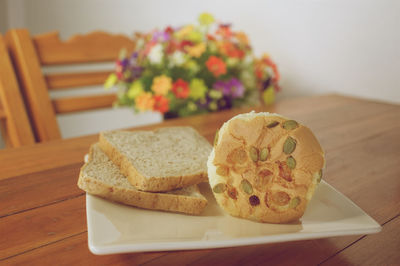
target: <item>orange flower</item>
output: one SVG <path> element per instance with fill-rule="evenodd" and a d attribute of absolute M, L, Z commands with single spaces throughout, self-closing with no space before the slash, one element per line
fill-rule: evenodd
<path fill-rule="evenodd" d="M 270 58 L 267 54 L 264 54 L 262 58 L 262 61 L 267 65 L 271 67 L 275 76 L 276 81 L 279 81 L 280 77 L 279 70 L 278 72 L 277 66 Z"/>
<path fill-rule="evenodd" d="M 245 45 L 249 45 L 249 41 L 247 35 L 243 32 L 238 32 L 235 34 L 236 38 L 240 41 L 239 42 Z"/>
<path fill-rule="evenodd" d="M 208 69 L 215 77 L 219 77 L 219 76 L 224 74 L 227 72 L 226 67 L 226 65 L 223 60 L 215 56 L 210 56 L 206 62 L 206 65 Z"/>
<path fill-rule="evenodd" d="M 203 42 L 204 43 L 200 43 L 194 46 L 189 46 L 187 49 L 186 47 L 187 52 L 190 56 L 198 58 L 205 52 L 206 48 L 206 44 Z"/>
<path fill-rule="evenodd" d="M 166 95 L 171 88 L 172 84 L 172 82 L 171 78 L 165 75 L 161 75 L 154 78 L 153 81 L 151 89 L 158 95 Z"/>
<path fill-rule="evenodd" d="M 220 52 L 225 55 L 230 57 L 237 58 L 243 58 L 245 54 L 242 50 L 238 49 L 233 43 L 229 42 L 219 42 L 218 44 Z"/>
<path fill-rule="evenodd" d="M 207 39 L 213 41 L 217 40 L 216 39 L 213 35 L 209 34 L 207 34 Z"/>
<path fill-rule="evenodd" d="M 159 112 L 163 114 L 169 110 L 169 100 L 165 97 L 161 95 L 155 95 L 154 98 L 154 110 Z"/>
<path fill-rule="evenodd" d="M 152 110 L 154 105 L 154 100 L 151 93 L 149 92 L 143 92 L 137 96 L 135 100 L 135 104 L 136 108 L 140 111 L 145 111 Z"/>
<path fill-rule="evenodd" d="M 176 97 L 179 98 L 185 99 L 186 98 L 189 96 L 190 90 L 189 86 L 187 82 L 181 79 L 178 79 L 173 85 L 172 90 Z"/>

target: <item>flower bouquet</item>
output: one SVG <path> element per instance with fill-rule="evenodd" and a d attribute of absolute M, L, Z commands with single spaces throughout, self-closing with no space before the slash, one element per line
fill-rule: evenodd
<path fill-rule="evenodd" d="M 261 103 L 270 104 L 274 101 L 274 95 L 279 89 L 278 83 L 279 75 L 277 67 L 267 54 L 258 59 L 254 57 L 251 46 L 245 33 L 232 31 L 231 25 L 217 23 L 211 14 L 200 14 L 198 25 L 188 25 L 177 28 L 168 27 L 163 30 L 155 30 L 147 34 L 136 34 L 136 49 L 130 56 L 123 50 L 116 64 L 116 70 L 109 77 L 105 83 L 106 88 L 117 86 L 118 90 L 116 106 L 132 106 L 137 111 L 157 111 L 162 113 L 166 118 L 211 112 L 239 106 L 253 106 Z"/>

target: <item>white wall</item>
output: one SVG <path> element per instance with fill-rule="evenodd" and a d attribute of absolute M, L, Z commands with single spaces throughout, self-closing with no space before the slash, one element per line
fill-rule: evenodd
<path fill-rule="evenodd" d="M 6 0 L 0 0 L 0 33 L 3 34 L 6 32 L 7 26 L 7 19 L 6 4 Z"/>
<path fill-rule="evenodd" d="M 397 73 L 400 68 L 400 0 L 337 0 L 333 1 L 323 0 L 271 0 L 267 1 L 247 0 L 224 1 L 220 0 L 204 0 L 200 1 L 178 0 L 161 1 L 153 0 L 140 1 L 120 0 L 88 0 L 84 1 L 76 0 L 65 1 L 59 0 L 25 0 L 25 25 L 35 34 L 59 29 L 65 39 L 74 34 L 98 29 L 129 34 L 136 30 L 145 31 L 170 24 L 177 25 L 194 21 L 199 13 L 206 11 L 213 13 L 219 19 L 226 22 L 233 22 L 235 28 L 244 30 L 249 34 L 256 53 L 269 52 L 277 62 L 282 74 L 283 96 L 336 92 L 396 102 L 400 102 L 400 77 Z"/>
<path fill-rule="evenodd" d="M 215 0 L 170 0 L 166 1 L 158 0 L 135 1 L 127 0 L 68 0 L 8 0 L 9 19 L 8 24 L 12 26 L 24 26 L 34 34 L 56 30 L 60 31 L 62 38 L 68 38 L 74 34 L 100 29 L 111 32 L 130 34 L 135 31 L 147 31 L 156 27 L 173 26 L 194 22 L 199 14 L 204 11 L 211 12 L 222 22 L 232 22 L 235 29 L 247 31 L 257 55 L 268 52 L 278 64 L 282 77 L 281 83 L 283 90 L 279 97 L 328 93 L 335 92 L 386 101 L 400 103 L 400 48 L 400 1 L 396 0 L 266 0 L 233 0 L 229 1 Z"/>

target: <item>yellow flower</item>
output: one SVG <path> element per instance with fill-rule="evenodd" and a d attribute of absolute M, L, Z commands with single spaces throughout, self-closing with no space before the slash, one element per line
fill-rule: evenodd
<path fill-rule="evenodd" d="M 172 87 L 172 79 L 169 77 L 165 75 L 161 75 L 159 76 L 154 78 L 153 81 L 151 89 L 153 90 L 156 95 L 166 95 L 168 92 Z"/>
<path fill-rule="evenodd" d="M 193 57 L 199 58 L 205 51 L 206 50 L 206 46 L 205 43 L 200 43 L 194 46 L 190 47 L 187 48 L 187 50 L 188 54 Z"/>
<path fill-rule="evenodd" d="M 193 73 L 197 73 L 200 69 L 200 67 L 196 61 L 191 59 L 192 60 L 188 60 L 184 65 L 185 68 L 189 70 Z"/>
<path fill-rule="evenodd" d="M 193 102 L 189 101 L 191 102 L 188 102 L 187 107 L 188 110 L 193 112 L 197 110 L 198 109 L 197 105 Z"/>
<path fill-rule="evenodd" d="M 134 99 L 144 91 L 143 86 L 140 80 L 137 80 L 133 82 L 129 89 L 127 93 L 128 98 L 133 99 Z"/>
<path fill-rule="evenodd" d="M 111 73 L 113 74 L 110 74 L 106 81 L 105 80 L 104 86 L 106 89 L 110 89 L 111 88 L 117 83 L 118 79 L 116 74 L 115 73 Z"/>
<path fill-rule="evenodd" d="M 275 92 L 273 86 L 271 86 L 265 90 L 262 94 L 262 96 L 263 100 L 266 105 L 270 105 L 274 103 L 275 101 Z"/>
<path fill-rule="evenodd" d="M 201 42 L 202 41 L 204 36 L 203 35 L 202 33 L 196 30 L 194 30 L 190 32 L 185 38 L 187 40 L 191 41 L 195 43 Z"/>
<path fill-rule="evenodd" d="M 153 97 L 151 93 L 149 92 L 143 92 L 137 96 L 135 100 L 135 107 L 140 111 L 145 111 L 152 110 L 155 102 Z"/>
<path fill-rule="evenodd" d="M 209 49 L 211 53 L 216 53 L 218 50 L 218 46 L 216 42 L 214 41 L 209 41 L 208 43 Z"/>
<path fill-rule="evenodd" d="M 189 96 L 193 99 L 196 100 L 201 99 L 205 97 L 205 94 L 208 89 L 202 79 L 194 78 L 190 83 L 190 92 Z"/>
<path fill-rule="evenodd" d="M 200 15 L 198 19 L 200 24 L 203 25 L 207 26 L 211 24 L 215 21 L 214 17 L 209 13 L 204 13 L 200 14 Z"/>
<path fill-rule="evenodd" d="M 193 31 L 193 25 L 188 25 L 182 28 L 178 31 L 175 33 L 175 37 L 180 40 L 185 38 L 188 34 Z"/>

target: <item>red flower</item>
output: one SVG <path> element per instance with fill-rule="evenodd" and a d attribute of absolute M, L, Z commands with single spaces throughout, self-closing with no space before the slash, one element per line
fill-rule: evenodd
<path fill-rule="evenodd" d="M 167 54 L 171 54 L 175 52 L 177 49 L 178 51 L 179 46 L 178 43 L 172 40 L 170 41 L 169 41 L 166 48 L 166 52 Z"/>
<path fill-rule="evenodd" d="M 222 24 L 223 25 L 219 25 L 219 27 L 216 33 L 217 34 L 221 35 L 223 38 L 227 39 L 233 36 L 232 32 L 230 28 L 230 25 L 226 25 Z"/>
<path fill-rule="evenodd" d="M 154 105 L 153 109 L 163 114 L 169 110 L 169 100 L 165 97 L 162 95 L 155 95 L 154 98 Z"/>
<path fill-rule="evenodd" d="M 173 83 L 172 90 L 176 97 L 184 99 L 188 97 L 189 95 L 190 90 L 189 85 L 187 82 L 181 79 L 179 79 Z"/>
<path fill-rule="evenodd" d="M 123 77 L 123 69 L 124 71 L 123 66 L 121 60 L 117 60 L 116 62 L 116 66 L 115 71 L 118 78 L 120 81 Z"/>
<path fill-rule="evenodd" d="M 172 27 L 168 26 L 165 30 L 165 32 L 169 34 L 173 34 L 174 30 L 173 31 Z"/>
<path fill-rule="evenodd" d="M 206 65 L 209 71 L 216 77 L 217 77 L 226 73 L 227 72 L 226 67 L 226 65 L 223 60 L 215 56 L 210 56 L 206 62 Z"/>
<path fill-rule="evenodd" d="M 193 42 L 186 40 L 184 40 L 180 42 L 179 47 L 182 51 L 184 51 L 186 46 L 193 46 Z"/>
<path fill-rule="evenodd" d="M 276 81 L 279 81 L 280 77 L 279 70 L 278 72 L 277 66 L 269 57 L 265 56 L 264 55 L 262 59 L 265 64 L 271 67 L 275 76 Z"/>

